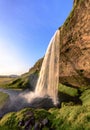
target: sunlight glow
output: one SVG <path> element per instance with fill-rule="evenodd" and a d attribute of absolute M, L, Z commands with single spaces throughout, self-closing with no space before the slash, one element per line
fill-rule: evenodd
<path fill-rule="evenodd" d="M 22 59 L 19 54 L 19 52 L 15 49 L 17 48 L 13 48 L 15 47 L 11 45 L 14 45 L 7 42 L 4 40 L 0 40 L 0 75 L 13 74 L 19 74 L 23 73 L 27 70 L 23 62 L 22 63 Z"/>

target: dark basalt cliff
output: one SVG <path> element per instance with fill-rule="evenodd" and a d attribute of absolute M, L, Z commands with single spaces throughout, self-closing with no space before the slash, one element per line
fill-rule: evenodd
<path fill-rule="evenodd" d="M 74 87 L 86 86 L 89 87 L 90 85 L 90 0 L 75 0 L 73 8 L 69 16 L 66 20 L 64 24 L 61 28 L 59 28 L 61 33 L 59 34 L 61 35 L 60 38 L 60 82 L 64 84 L 73 86 Z"/>

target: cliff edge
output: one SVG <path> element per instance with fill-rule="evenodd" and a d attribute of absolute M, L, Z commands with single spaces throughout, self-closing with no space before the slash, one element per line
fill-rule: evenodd
<path fill-rule="evenodd" d="M 90 87 L 90 0 L 74 0 L 74 5 L 72 10 L 69 16 L 66 20 L 64 24 L 61 28 L 59 28 L 61 33 L 59 34 L 61 35 L 60 38 L 60 82 L 67 85 L 73 85 L 71 86 L 76 87 L 85 86 Z"/>

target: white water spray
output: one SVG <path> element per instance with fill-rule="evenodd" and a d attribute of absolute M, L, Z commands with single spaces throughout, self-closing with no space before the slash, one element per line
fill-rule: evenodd
<path fill-rule="evenodd" d="M 47 95 L 51 97 L 55 105 L 58 103 L 58 91 L 59 75 L 59 58 L 60 46 L 59 48 L 60 44 L 60 32 L 58 29 L 52 38 L 47 49 L 42 65 L 38 81 L 36 87 L 35 91 L 35 95 L 38 95 L 43 96 Z"/>
<path fill-rule="evenodd" d="M 60 42 L 60 32 L 58 29 L 52 38 L 50 42 L 44 58 L 41 69 L 38 81 L 36 87 L 35 92 L 31 92 L 27 91 L 21 92 L 20 93 L 16 92 L 13 90 L 6 90 L 2 89 L 1 92 L 5 92 L 5 93 L 9 94 L 10 98 L 8 102 L 8 105 L 4 106 L 4 108 L 0 109 L 0 116 L 1 116 L 8 112 L 12 111 L 16 111 L 21 109 L 25 107 L 29 107 L 42 108 L 42 107 L 47 108 L 53 107 L 53 104 L 56 105 L 58 104 L 58 92 L 59 74 L 59 62 Z M 52 104 L 52 100 L 53 102 Z"/>

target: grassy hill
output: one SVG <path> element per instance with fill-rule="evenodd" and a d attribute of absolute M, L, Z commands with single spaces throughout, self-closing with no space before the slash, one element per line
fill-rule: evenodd
<path fill-rule="evenodd" d="M 35 64 L 29 71 L 30 72 L 25 73 L 20 76 L 16 77 L 7 77 L 9 76 L 2 77 L 4 76 L 0 77 L 0 87 L 6 88 L 19 89 L 27 89 L 27 88 L 31 90 L 34 90 L 37 80 L 38 76 L 39 76 L 39 72 L 41 67 L 43 58 L 42 58 L 38 60 Z"/>
<path fill-rule="evenodd" d="M 13 80 L 16 79 L 8 76 L 0 76 L 0 87 L 1 87 L 7 84 Z"/>
<path fill-rule="evenodd" d="M 2 109 L 4 105 L 6 105 L 7 102 L 9 98 L 8 94 L 7 94 L 0 92 L 0 109 Z"/>
<path fill-rule="evenodd" d="M 70 92 L 69 90 L 68 92 L 66 87 L 65 85 L 63 91 L 61 88 L 64 86 L 60 85 L 59 86 L 60 90 L 59 91 L 60 97 L 59 97 L 61 102 L 62 99 L 61 106 L 61 108 L 52 108 L 48 110 L 41 109 L 27 108 L 24 109 L 17 112 L 12 112 L 8 114 L 5 115 L 0 121 L 0 130 L 11 130 L 9 129 L 18 130 L 26 130 L 30 128 L 32 130 L 36 129 L 35 128 L 35 127 L 39 130 L 68 130 L 89 130 L 90 128 L 90 89 L 82 90 L 78 90 L 82 92 L 81 93 L 76 90 L 78 89 L 75 89 L 69 88 Z M 80 98 L 79 99 L 78 102 L 76 97 Z M 80 99 L 81 103 L 81 105 L 79 101 Z M 64 94 L 62 96 L 61 92 L 62 93 Z M 63 98 L 64 95 L 64 100 Z M 72 100 L 73 99 L 75 100 Z"/>

